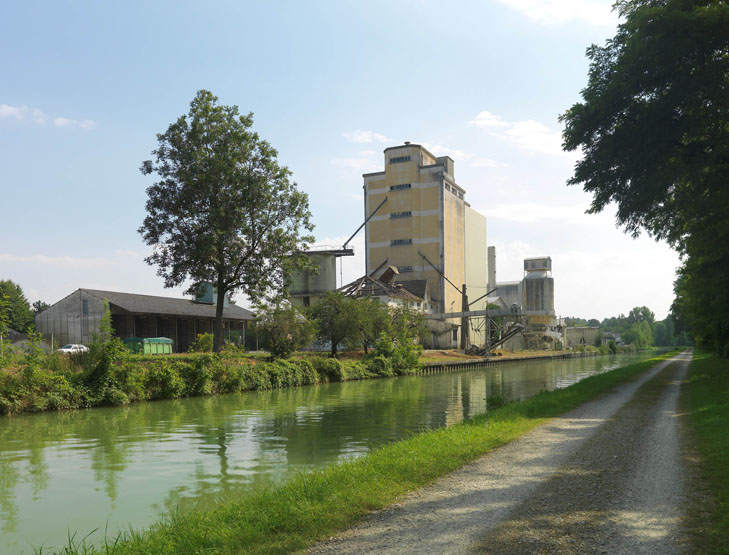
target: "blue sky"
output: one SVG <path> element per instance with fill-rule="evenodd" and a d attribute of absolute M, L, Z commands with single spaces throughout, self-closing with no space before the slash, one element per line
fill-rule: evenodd
<path fill-rule="evenodd" d="M 186 111 L 196 91 L 203 88 L 254 116 L 254 128 L 279 150 L 279 161 L 290 168 L 300 188 L 309 194 L 318 243 L 341 244 L 362 220 L 362 173 L 383 169 L 382 149 L 406 140 L 426 145 L 435 155 L 450 155 L 455 161 L 455 176 L 473 207 L 488 216 L 488 243 L 497 246 L 497 279 L 519 279 L 524 256 L 552 255 L 558 313 L 603 318 L 645 303 L 662 319 L 670 307 L 677 254 L 644 236 L 635 241 L 615 228 L 613 211 L 595 216 L 583 214 L 591 199 L 578 188 L 565 186 L 577 155 L 561 153 L 558 116 L 576 101 L 586 82 L 585 48 L 613 36 L 617 20 L 608 0 L 497 0 L 476 2 L 213 2 L 28 2 L 5 4 L 0 29 L 0 276 L 20 283 L 29 299 L 53 303 L 80 286 L 162 295 L 180 295 L 183 289 L 165 290 L 161 279 L 142 260 L 148 250 L 137 232 L 145 214 L 146 187 L 154 180 L 138 171 L 156 144 L 155 136 Z M 344 261 L 344 282 L 364 273 L 362 235 L 353 242 L 359 256 Z"/>

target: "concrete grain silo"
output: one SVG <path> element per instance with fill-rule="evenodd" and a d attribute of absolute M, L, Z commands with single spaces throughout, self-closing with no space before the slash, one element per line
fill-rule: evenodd
<path fill-rule="evenodd" d="M 554 280 L 551 276 L 551 257 L 542 257 L 538 258 L 524 259 L 524 268 L 526 275 L 523 281 L 522 291 L 523 299 L 523 307 L 526 312 L 541 311 L 554 312 Z"/>

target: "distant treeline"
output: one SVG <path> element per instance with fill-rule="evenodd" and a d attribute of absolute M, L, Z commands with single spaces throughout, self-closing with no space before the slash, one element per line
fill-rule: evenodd
<path fill-rule="evenodd" d="M 616 317 L 605 318 L 601 321 L 594 319 L 587 320 L 582 318 L 568 317 L 564 318 L 565 323 L 568 327 L 587 326 L 600 327 L 603 332 L 619 334 L 623 343 L 632 344 L 639 348 L 654 346 L 665 346 L 669 347 L 693 345 L 692 341 L 685 332 L 677 329 L 675 315 L 669 314 L 663 321 L 656 321 L 654 313 L 646 306 L 633 308 L 627 316 L 621 314 Z"/>

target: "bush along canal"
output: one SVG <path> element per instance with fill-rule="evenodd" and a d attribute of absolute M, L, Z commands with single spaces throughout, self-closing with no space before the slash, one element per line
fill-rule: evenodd
<path fill-rule="evenodd" d="M 397 494 L 422 484 L 503 442 L 637 372 L 648 363 L 609 374 L 605 371 L 648 356 L 644 354 L 514 363 L 463 371 L 379 380 L 320 384 L 315 386 L 184 399 L 80 411 L 66 411 L 0 418 L 0 553 L 30 552 L 42 545 L 45 552 L 63 549 L 70 530 L 77 543 L 88 534 L 87 544 L 102 545 L 104 534 L 114 542 L 119 530 L 140 529 L 159 519 L 160 523 L 141 535 L 126 532 L 115 552 L 213 550 L 288 550 L 344 525 L 365 511 L 384 505 Z M 541 391 L 564 387 L 597 372 L 601 381 L 580 381 L 577 392 L 570 388 L 490 411 L 504 401 L 527 398 Z"/>

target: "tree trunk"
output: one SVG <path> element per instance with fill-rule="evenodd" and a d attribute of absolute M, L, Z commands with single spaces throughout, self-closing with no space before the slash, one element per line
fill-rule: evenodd
<path fill-rule="evenodd" d="M 331 338 L 331 356 L 334 358 L 336 358 L 337 350 L 337 341 L 333 338 Z"/>
<path fill-rule="evenodd" d="M 226 292 L 224 291 L 222 274 L 218 277 L 217 290 L 216 288 L 217 293 L 216 314 L 214 325 L 214 336 L 213 351 L 217 353 L 221 351 L 223 340 L 223 317 L 224 301 Z"/>

